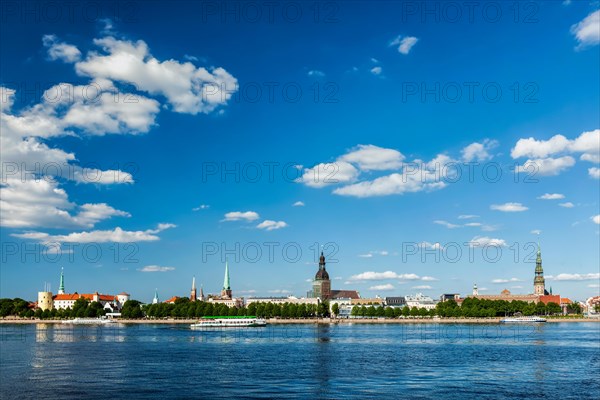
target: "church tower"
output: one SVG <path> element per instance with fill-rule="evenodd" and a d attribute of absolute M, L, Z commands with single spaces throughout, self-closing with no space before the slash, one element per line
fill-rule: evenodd
<path fill-rule="evenodd" d="M 476 282 L 473 286 L 473 296 L 477 296 L 478 294 L 478 288 Z"/>
<path fill-rule="evenodd" d="M 225 273 L 223 287 L 221 293 L 221 297 L 227 299 L 232 299 L 232 291 L 230 286 L 230 282 L 228 266 L 228 262 L 226 259 Z"/>
<path fill-rule="evenodd" d="M 319 261 L 319 268 L 315 276 L 313 283 L 313 297 L 319 298 L 322 300 L 326 300 L 331 298 L 331 285 L 328 273 L 325 266 L 326 266 L 325 257 L 322 251 Z"/>
<path fill-rule="evenodd" d="M 196 301 L 196 292 L 195 275 L 193 278 L 191 291 L 190 296 L 190 301 Z"/>
<path fill-rule="evenodd" d="M 59 285 L 58 294 L 63 294 L 65 293 L 64 282 L 64 268 L 61 268 L 60 284 Z"/>
<path fill-rule="evenodd" d="M 543 274 L 542 262 L 541 255 L 541 251 L 538 243 L 538 248 L 536 260 L 536 264 L 534 282 L 534 295 L 546 295 L 545 286 L 545 280 Z"/>
<path fill-rule="evenodd" d="M 159 303 L 159 299 L 157 289 L 155 289 L 155 292 L 154 297 L 152 301 L 152 304 L 156 304 Z"/>

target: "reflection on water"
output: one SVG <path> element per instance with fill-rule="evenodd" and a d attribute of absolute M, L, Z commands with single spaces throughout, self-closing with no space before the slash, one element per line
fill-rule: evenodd
<path fill-rule="evenodd" d="M 45 398 L 50 393 L 59 393 L 63 399 L 101 398 L 221 398 L 244 397 L 280 398 L 397 398 L 401 397 L 432 398 L 550 398 L 571 399 L 600 398 L 600 384 L 596 375 L 600 367 L 600 323 L 570 323 L 533 326 L 416 324 L 412 325 L 331 325 L 319 324 L 271 326 L 253 329 L 194 331 L 183 325 L 141 325 L 81 326 L 44 324 L 32 325 L 0 325 L 1 363 L 0 398 Z"/>

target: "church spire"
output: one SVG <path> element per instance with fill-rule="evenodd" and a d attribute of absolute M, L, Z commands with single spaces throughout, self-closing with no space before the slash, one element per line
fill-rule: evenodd
<path fill-rule="evenodd" d="M 201 283 L 200 292 L 199 299 L 200 301 L 204 301 L 203 286 Z"/>
<path fill-rule="evenodd" d="M 152 304 L 156 304 L 159 303 L 159 299 L 157 289 L 156 287 L 154 297 L 152 301 Z"/>
<path fill-rule="evenodd" d="M 195 276 L 193 276 L 192 286 L 190 296 L 190 301 L 196 301 L 196 289 Z"/>
<path fill-rule="evenodd" d="M 538 243 L 538 247 L 536 259 L 535 275 L 534 280 L 534 294 L 539 295 L 546 295 L 545 286 L 545 280 L 543 275 L 543 271 L 541 253 L 539 242 Z"/>
<path fill-rule="evenodd" d="M 223 288 L 221 292 L 221 297 L 227 299 L 231 299 L 232 297 L 232 293 L 230 285 L 230 281 L 228 265 L 228 260 L 226 259 L 225 273 L 224 277 Z"/>
<path fill-rule="evenodd" d="M 65 293 L 64 284 L 64 268 L 61 268 L 60 282 L 59 287 L 58 294 L 63 294 Z"/>

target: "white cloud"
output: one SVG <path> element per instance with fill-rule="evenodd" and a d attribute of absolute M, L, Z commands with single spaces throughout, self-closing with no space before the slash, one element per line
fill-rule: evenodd
<path fill-rule="evenodd" d="M 398 46 L 398 52 L 405 55 L 409 54 L 413 46 L 418 42 L 418 38 L 412 36 L 408 36 L 404 37 L 400 35 L 394 39 L 390 42 L 390 46 Z"/>
<path fill-rule="evenodd" d="M 365 181 L 335 189 L 333 193 L 338 195 L 358 197 L 360 198 L 391 195 L 394 194 L 401 194 L 413 192 L 428 191 L 437 190 L 445 187 L 447 183 L 441 182 L 432 182 L 430 181 L 436 179 L 433 175 L 427 176 L 425 182 L 418 174 L 394 173 L 393 174 L 377 178 L 371 181 Z"/>
<path fill-rule="evenodd" d="M 367 254 L 362 254 L 358 255 L 358 257 L 365 258 L 372 258 L 373 256 L 373 254 L 369 253 L 365 253 Z"/>
<path fill-rule="evenodd" d="M 597 45 L 600 41 L 600 10 L 597 10 L 591 13 L 578 23 L 571 26 L 571 32 L 575 37 L 579 43 L 576 49 L 581 49 L 590 46 Z"/>
<path fill-rule="evenodd" d="M 387 283 L 389 284 L 385 284 L 377 285 L 369 287 L 369 290 L 382 291 L 390 291 L 395 289 L 395 287 L 391 284 Z"/>
<path fill-rule="evenodd" d="M 498 145 L 497 141 L 493 140 L 485 139 L 482 143 L 474 142 L 462 149 L 462 160 L 465 162 L 478 162 L 490 160 L 493 156 L 488 151 L 492 149 Z"/>
<path fill-rule="evenodd" d="M 364 254 L 360 254 L 359 257 L 364 258 L 372 258 L 374 255 L 387 256 L 389 255 L 389 252 L 384 250 L 380 251 L 369 251 L 368 253 Z"/>
<path fill-rule="evenodd" d="M 591 218 L 591 219 L 594 223 L 599 224 L 600 224 L 600 214 L 592 217 Z"/>
<path fill-rule="evenodd" d="M 384 148 L 373 145 L 359 145 L 348 153 L 340 157 L 339 160 L 348 162 L 357 165 L 359 169 L 363 171 L 380 170 L 393 170 L 401 168 L 404 155 L 395 149 Z"/>
<path fill-rule="evenodd" d="M 259 214 L 253 211 L 247 211 L 243 212 L 237 211 L 233 211 L 235 212 L 229 212 L 224 215 L 225 218 L 221 221 L 238 221 L 242 220 L 248 222 L 250 222 L 259 219 Z"/>
<path fill-rule="evenodd" d="M 472 247 L 486 247 L 490 246 L 499 247 L 504 247 L 507 245 L 505 240 L 503 239 L 476 236 L 469 242 L 469 246 Z"/>
<path fill-rule="evenodd" d="M 427 285 L 420 285 L 416 286 L 413 286 L 412 289 L 429 290 L 433 289 L 432 288 L 431 286 Z"/>
<path fill-rule="evenodd" d="M 522 165 L 516 167 L 516 172 L 527 174 L 532 177 L 539 176 L 554 176 L 571 167 L 575 164 L 575 159 L 570 156 L 562 156 L 564 157 L 554 158 L 550 157 L 542 159 L 529 159 Z"/>
<path fill-rule="evenodd" d="M 378 66 L 374 66 L 370 71 L 373 75 L 380 75 L 382 72 L 382 67 Z"/>
<path fill-rule="evenodd" d="M 545 194 L 538 197 L 537 198 L 537 199 L 548 200 L 554 200 L 563 199 L 566 197 L 562 194 L 556 193 L 551 194 L 549 193 L 545 193 Z"/>
<path fill-rule="evenodd" d="M 301 201 L 298 201 L 294 203 L 293 202 L 292 206 L 297 207 L 304 207 L 305 205 L 305 203 Z"/>
<path fill-rule="evenodd" d="M 511 278 L 509 279 L 494 279 L 493 278 L 492 283 L 500 284 L 499 283 L 520 282 L 523 281 L 517 278 Z"/>
<path fill-rule="evenodd" d="M 589 176 L 596 179 L 600 179 L 600 168 L 594 167 L 590 168 L 589 167 L 588 172 Z"/>
<path fill-rule="evenodd" d="M 428 241 L 423 241 L 417 244 L 421 248 L 435 250 L 444 250 L 444 247 L 438 242 L 434 243 L 426 242 Z"/>
<path fill-rule="evenodd" d="M 325 75 L 325 73 L 319 70 L 312 70 L 308 71 L 308 76 L 320 77 L 324 77 Z"/>
<path fill-rule="evenodd" d="M 278 221 L 266 220 L 257 225 L 257 228 L 262 229 L 264 229 L 268 231 L 280 229 L 288 226 L 287 222 L 282 221 Z"/>
<path fill-rule="evenodd" d="M 532 234 L 538 235 L 541 234 L 542 231 L 537 229 L 535 230 L 530 231 L 531 235 Z"/>
<path fill-rule="evenodd" d="M 592 288 L 600 288 L 600 284 L 591 284 L 587 285 L 587 287 Z"/>
<path fill-rule="evenodd" d="M 166 272 L 175 270 L 175 268 L 173 267 L 165 266 L 151 265 L 147 265 L 149 266 L 145 266 L 142 268 L 138 269 L 138 271 L 143 272 Z"/>
<path fill-rule="evenodd" d="M 434 220 L 433 223 L 444 226 L 449 229 L 453 229 L 461 227 L 461 225 L 453 224 L 449 222 L 442 220 Z"/>
<path fill-rule="evenodd" d="M 430 276 L 424 276 L 420 279 L 423 281 L 437 281 L 439 280 L 435 278 Z"/>
<path fill-rule="evenodd" d="M 211 206 L 204 204 L 199 205 L 198 207 L 194 207 L 192 210 L 194 211 L 198 211 L 206 209 L 207 209 Z"/>
<path fill-rule="evenodd" d="M 555 276 L 550 275 L 545 278 L 549 280 L 560 281 L 575 281 L 592 280 L 596 280 L 600 279 L 600 273 L 594 273 L 582 274 L 574 273 L 576 274 L 570 273 L 562 273 Z"/>
<path fill-rule="evenodd" d="M 459 214 L 458 219 L 468 219 L 479 218 L 479 216 L 477 215 L 460 215 Z"/>
<path fill-rule="evenodd" d="M 384 280 L 388 279 L 409 280 L 418 280 L 421 278 L 415 274 L 397 274 L 396 272 L 390 271 L 381 272 L 367 271 L 350 277 L 348 281 L 363 281 Z"/>
<path fill-rule="evenodd" d="M 305 168 L 303 174 L 296 182 L 301 182 L 308 186 L 318 188 L 335 184 L 352 182 L 358 177 L 359 171 L 350 163 L 343 161 L 338 161 L 331 163 L 322 163 L 318 164 L 312 168 Z"/>
<path fill-rule="evenodd" d="M 525 139 L 519 139 L 514 147 L 511 151 L 512 158 L 530 157 L 523 165 L 518 167 L 517 171 L 529 172 L 541 175 L 555 175 L 575 164 L 575 158 L 568 156 L 564 156 L 556 158 L 551 156 L 562 154 L 581 154 L 580 159 L 585 161 L 600 163 L 600 129 L 581 133 L 577 138 L 570 140 L 562 135 L 556 135 L 547 140 L 537 140 L 532 137 Z"/>
<path fill-rule="evenodd" d="M 190 62 L 181 63 L 172 59 L 161 62 L 150 54 L 147 44 L 141 40 L 134 42 L 116 39 L 112 36 L 93 40 L 97 46 L 101 47 L 104 54 L 97 52 L 90 52 L 85 60 L 76 63 L 76 71 L 80 75 L 112 80 L 133 84 L 139 90 L 154 95 L 160 95 L 164 96 L 176 112 L 194 114 L 201 113 L 208 113 L 214 110 L 220 105 L 225 105 L 237 89 L 237 80 L 222 67 L 212 68 L 210 71 L 202 67 L 197 68 Z"/>
<path fill-rule="evenodd" d="M 509 203 L 499 204 L 494 204 L 490 206 L 490 209 L 505 212 L 522 212 L 528 210 L 528 207 L 524 206 L 520 203 L 512 202 L 507 202 Z"/>
<path fill-rule="evenodd" d="M 59 60 L 63 61 L 67 63 L 73 63 L 80 60 L 81 56 L 81 52 L 76 46 L 68 44 L 63 42 L 59 42 L 57 37 L 54 35 L 44 35 L 42 39 L 44 45 L 47 49 L 48 55 L 51 60 Z"/>
<path fill-rule="evenodd" d="M 575 205 L 571 202 L 566 202 L 565 203 L 561 203 L 557 204 L 561 207 L 568 208 L 573 208 L 574 206 Z"/>
<path fill-rule="evenodd" d="M 86 232 L 76 232 L 65 235 L 52 235 L 42 232 L 28 232 L 20 234 L 11 234 L 11 236 L 23 239 L 34 240 L 42 242 L 77 243 L 123 243 L 149 241 L 156 241 L 161 239 L 156 234 L 166 229 L 176 227 L 172 224 L 159 224 L 156 229 L 150 229 L 143 231 L 126 231 L 118 227 L 112 230 L 98 230 Z"/>
<path fill-rule="evenodd" d="M 288 290 L 284 289 L 276 289 L 272 290 L 269 290 L 269 293 L 278 294 L 287 294 L 292 293 Z"/>

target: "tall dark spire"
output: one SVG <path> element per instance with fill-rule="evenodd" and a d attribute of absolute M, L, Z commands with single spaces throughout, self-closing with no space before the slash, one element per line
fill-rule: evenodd
<path fill-rule="evenodd" d="M 534 280 L 534 294 L 539 295 L 543 295 L 546 293 L 545 288 L 545 280 L 543 274 L 542 260 L 541 255 L 541 250 L 538 242 L 538 247 L 536 259 L 535 275 Z"/>

